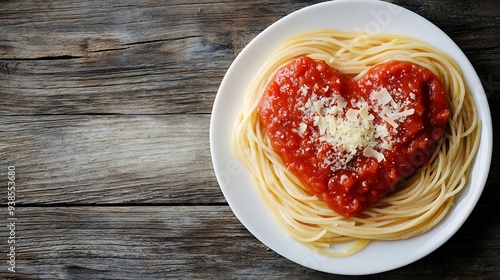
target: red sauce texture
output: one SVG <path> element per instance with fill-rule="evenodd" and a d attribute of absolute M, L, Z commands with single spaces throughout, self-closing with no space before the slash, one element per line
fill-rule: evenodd
<path fill-rule="evenodd" d="M 444 89 L 438 77 L 426 69 L 411 63 L 399 61 L 391 61 L 374 66 L 360 78 L 355 80 L 332 68 L 325 61 L 315 61 L 305 55 L 291 62 L 277 71 L 267 85 L 260 102 L 258 111 L 261 122 L 273 148 L 279 155 L 289 170 L 298 177 L 309 192 L 326 202 L 333 211 L 347 217 L 357 216 L 396 188 L 400 182 L 414 173 L 417 168 L 428 165 L 437 143 L 444 133 L 447 120 L 450 114 Z M 331 160 L 344 157 L 346 151 L 334 146 L 320 137 L 320 131 L 315 122 L 314 111 L 304 109 L 311 106 L 311 100 L 320 100 L 324 98 L 335 98 L 345 100 L 343 119 L 348 109 L 359 109 L 359 101 L 369 105 L 368 110 L 373 117 L 372 124 L 387 127 L 389 135 L 384 138 L 391 140 L 391 149 L 376 146 L 376 150 L 384 155 L 382 160 L 363 154 L 363 147 L 359 147 L 355 154 L 347 163 L 339 164 Z M 400 110 L 413 113 L 398 120 L 396 127 L 381 116 L 380 104 L 375 103 L 370 96 L 381 89 L 386 89 Z M 383 141 L 380 136 L 376 141 Z"/>

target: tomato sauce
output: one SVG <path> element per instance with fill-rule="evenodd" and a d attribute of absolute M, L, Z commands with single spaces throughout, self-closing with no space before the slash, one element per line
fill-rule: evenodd
<path fill-rule="evenodd" d="M 427 165 L 438 141 L 444 133 L 447 120 L 450 114 L 444 89 L 438 77 L 424 68 L 408 62 L 390 61 L 373 67 L 362 77 L 356 80 L 332 68 L 325 61 L 316 61 L 303 55 L 277 71 L 268 83 L 261 99 L 258 111 L 263 126 L 273 148 L 279 155 L 287 167 L 303 184 L 311 193 L 327 203 L 332 210 L 344 216 L 356 216 L 395 189 L 400 182 L 414 173 L 417 168 Z M 371 119 L 364 122 L 368 129 L 367 137 L 371 137 L 371 147 L 383 156 L 383 160 L 363 154 L 364 144 L 356 146 L 351 152 L 326 140 L 324 131 L 319 124 L 323 118 L 319 112 L 327 112 L 330 105 L 340 108 L 335 125 L 339 126 L 346 119 L 347 111 L 360 109 L 361 104 L 366 104 Z M 373 97 L 373 93 L 385 89 L 392 98 L 392 102 L 382 106 Z M 391 110 L 400 115 L 394 122 L 384 118 L 382 107 L 391 105 Z M 375 137 L 379 131 L 388 131 L 383 136 Z M 340 135 L 333 134 L 328 137 L 336 137 Z"/>

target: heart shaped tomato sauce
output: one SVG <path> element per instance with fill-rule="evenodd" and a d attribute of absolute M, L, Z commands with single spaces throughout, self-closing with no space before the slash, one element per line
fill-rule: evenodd
<path fill-rule="evenodd" d="M 289 170 L 298 177 L 308 191 L 327 203 L 332 210 L 344 216 L 356 216 L 395 189 L 398 183 L 414 173 L 417 168 L 428 164 L 437 142 L 443 135 L 449 114 L 446 96 L 439 78 L 424 68 L 408 62 L 392 61 L 374 66 L 360 79 L 354 80 L 332 68 L 323 61 L 318 61 L 303 55 L 277 71 L 267 85 L 260 102 L 258 111 L 261 121 L 272 146 Z"/>

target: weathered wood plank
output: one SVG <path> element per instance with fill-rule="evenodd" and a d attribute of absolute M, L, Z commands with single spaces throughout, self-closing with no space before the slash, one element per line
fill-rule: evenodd
<path fill-rule="evenodd" d="M 16 210 L 17 274 L 6 273 L 7 227 L 0 231 L 0 240 L 5 240 L 0 260 L 5 266 L 0 271 L 1 279 L 235 279 L 361 279 L 357 277 L 333 276 L 303 268 L 277 255 L 252 237 L 237 220 L 226 205 L 213 174 L 208 143 L 209 115 L 218 85 L 231 61 L 252 38 L 277 19 L 298 9 L 322 1 L 181 1 L 122 1 L 76 0 L 52 1 L 0 1 L 0 170 L 14 164 L 17 169 Z M 498 174 L 499 149 L 495 148 L 489 180 L 478 205 L 467 222 L 449 242 L 423 260 L 397 270 L 367 277 L 363 279 L 498 279 L 500 275 L 500 223 L 497 218 L 500 178 Z M 500 18 L 498 1 L 410 0 L 391 0 L 424 16 L 444 30 L 464 51 L 476 68 L 486 90 L 495 121 L 500 90 Z M 1 206 L 6 207 L 7 195 L 0 197 Z M 5 207 L 0 216 L 5 222 L 7 213 Z M 499 143 L 499 133 L 494 133 L 494 142 Z M 494 123 L 494 130 L 498 132 L 500 124 Z M 0 181 L 6 186 L 5 175 Z"/>
<path fill-rule="evenodd" d="M 325 274 L 305 268 L 278 255 L 256 240 L 238 221 L 227 206 L 137 207 L 69 207 L 17 208 L 16 213 L 15 238 L 16 274 L 1 269 L 0 277 L 17 276 L 13 279 L 200 279 L 360 279 Z M 500 244 L 496 238 L 500 232 L 500 220 L 484 218 L 493 209 L 493 205 L 478 208 L 460 231 L 446 244 L 428 257 L 400 269 L 362 279 L 438 279 L 445 276 L 450 279 L 494 279 L 500 262 Z M 9 230 L 1 229 L 0 234 L 2 240 L 7 240 Z M 2 250 L 2 266 L 7 266 L 6 253 Z M 485 248 L 483 240 L 490 240 L 489 246 Z"/>
<path fill-rule="evenodd" d="M 188 112 L 209 113 L 219 84 L 226 70 L 236 55 L 255 35 L 277 19 L 293 10 L 303 7 L 306 3 L 287 4 L 258 1 L 244 5 L 236 1 L 211 1 L 188 3 L 184 1 L 66 1 L 59 4 L 43 3 L 28 5 L 29 1 L 3 3 L 0 9 L 0 105 L 2 114 L 52 114 L 99 113 L 152 114 Z"/>
<path fill-rule="evenodd" d="M 34 5 L 28 0 L 3 2 L 0 9 L 0 114 L 90 114 L 94 113 L 151 114 L 197 112 L 209 113 L 219 84 L 230 63 L 246 44 L 269 25 L 283 16 L 304 7 L 321 1 L 257 1 L 247 2 L 243 5 L 237 1 L 202 1 L 189 3 L 184 1 L 79 1 L 41 2 Z M 466 1 L 413 1 L 393 1 L 414 11 L 435 23 L 451 36 L 469 57 L 485 81 L 490 78 L 496 81 L 500 80 L 500 73 L 497 63 L 500 59 L 500 43 L 497 35 L 500 25 L 498 2 L 491 0 L 472 5 Z"/>
<path fill-rule="evenodd" d="M 185 115 L 167 115 L 99 116 L 73 116 L 69 115 L 43 116 L 4 116 L 0 118 L 0 131 L 2 138 L 0 145 L 0 168 L 5 169 L 11 165 L 16 166 L 18 191 L 17 202 L 24 204 L 128 204 L 205 204 L 225 202 L 216 180 L 212 165 L 209 146 L 209 116 L 201 114 Z M 500 176 L 498 171 L 499 149 L 494 149 L 492 168 L 486 188 L 492 191 L 489 196 L 499 198 L 500 193 L 496 187 L 500 182 Z M 494 134 L 494 142 L 500 142 L 500 134 Z M 500 123 L 494 123 L 494 130 L 500 129 Z M 0 197 L 2 203 L 6 203 L 6 197 Z M 6 182 L 6 176 L 0 182 Z"/>
<path fill-rule="evenodd" d="M 261 0 L 249 2 L 244 5 L 240 2 L 223 0 L 215 1 L 129 1 L 78 1 L 72 0 L 55 3 L 43 2 L 30 6 L 31 0 L 3 3 L 0 12 L 1 23 L 8 23 L 8 25 L 1 24 L 4 37 L 0 54 L 0 58 L 10 58 L 30 59 L 65 56 L 70 57 L 86 56 L 90 53 L 114 50 L 142 43 L 153 43 L 157 41 L 175 41 L 179 39 L 202 37 L 211 39 L 215 35 L 224 35 L 233 39 L 245 34 L 235 34 L 259 32 L 264 27 L 290 12 L 319 1 L 298 1 L 294 3 L 279 1 L 265 1 Z M 246 40 L 242 42 L 236 41 L 239 48 L 246 44 Z M 183 48 L 177 48 L 178 52 Z"/>
<path fill-rule="evenodd" d="M 495 81 L 500 81 L 500 70 L 498 66 L 500 59 L 500 41 L 497 35 L 500 28 L 500 3 L 495 0 L 475 1 L 432 0 L 428 1 L 407 1 L 410 2 L 422 2 L 422 7 L 415 11 L 428 19 L 440 28 L 455 41 L 469 59 L 477 71 L 479 76 L 486 80 L 488 76 L 494 76 Z M 500 90 L 499 86 L 496 90 Z"/>
<path fill-rule="evenodd" d="M 0 168 L 5 169 L 12 164 L 16 168 L 17 202 L 22 204 L 85 203 L 147 203 L 177 204 L 182 203 L 223 203 L 224 199 L 216 181 L 211 161 L 209 145 L 209 115 L 176 115 L 130 116 L 4 116 L 0 118 L 0 131 L 2 139 L 0 143 Z M 0 201 L 6 202 L 6 197 L 1 197 Z M 0 180 L 6 182 L 6 177 Z"/>

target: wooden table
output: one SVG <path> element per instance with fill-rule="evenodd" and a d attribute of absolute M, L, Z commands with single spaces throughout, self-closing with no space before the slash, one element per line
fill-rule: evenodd
<path fill-rule="evenodd" d="M 114 279 L 191 278 L 318 279 L 360 279 L 322 273 L 300 266 L 280 256 L 262 244 L 241 225 L 228 206 L 218 186 L 212 166 L 209 147 L 209 123 L 212 106 L 219 84 L 231 62 L 247 43 L 270 24 L 293 11 L 321 1 L 180 1 L 129 1 L 67 0 L 63 1 L 3 0 L 0 4 L 0 169 L 1 182 L 0 279 Z M 478 205 L 462 228 L 445 244 L 427 257 L 402 268 L 364 278 L 375 279 L 500 279 L 500 224 L 498 203 L 500 199 L 500 172 L 498 150 L 495 146 L 490 176 Z M 391 1 L 424 16 L 445 31 L 464 51 L 481 77 L 495 121 L 499 118 L 500 92 L 500 3 L 495 0 L 476 1 L 398 0 Z M 13 216 L 9 216 L 7 206 L 8 166 L 15 167 L 15 207 Z M 10 224 L 15 221 L 15 273 L 8 271 Z M 495 134 L 500 130 L 496 121 Z"/>

